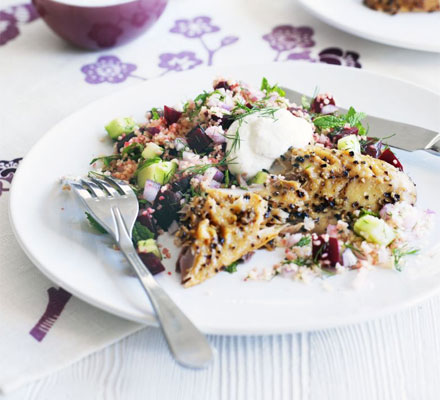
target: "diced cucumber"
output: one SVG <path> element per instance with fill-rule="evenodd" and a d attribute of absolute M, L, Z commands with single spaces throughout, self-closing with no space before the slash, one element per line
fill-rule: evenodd
<path fill-rule="evenodd" d="M 163 259 L 160 251 L 155 240 L 153 239 L 146 239 L 148 240 L 144 240 L 138 241 L 137 245 L 138 247 L 138 251 L 142 253 L 152 253 L 158 257 L 159 259 Z"/>
<path fill-rule="evenodd" d="M 105 128 L 109 136 L 114 140 L 115 140 L 120 136 L 125 133 L 126 134 L 131 133 L 136 125 L 135 121 L 130 117 L 122 117 L 114 119 L 107 124 Z"/>
<path fill-rule="evenodd" d="M 150 159 L 154 158 L 163 154 L 163 148 L 152 142 L 151 142 L 147 144 L 142 153 L 142 157 L 147 160 Z"/>
<path fill-rule="evenodd" d="M 151 164 L 139 170 L 137 174 L 137 183 L 139 187 L 144 188 L 146 180 L 151 180 L 156 182 L 162 185 L 166 184 L 174 174 L 177 169 L 177 162 L 173 161 L 160 161 L 156 163 Z"/>
<path fill-rule="evenodd" d="M 260 171 L 251 179 L 250 184 L 264 184 L 266 181 L 269 175 L 268 173 L 263 171 Z"/>
<path fill-rule="evenodd" d="M 383 220 L 379 218 L 375 217 L 371 215 L 365 215 L 357 220 L 354 226 L 354 231 L 359 235 L 369 242 L 370 242 L 386 246 L 390 244 L 395 238 L 395 234 L 392 228 Z"/>
<path fill-rule="evenodd" d="M 356 135 L 348 135 L 339 139 L 337 144 L 339 150 L 343 150 L 352 151 L 355 153 L 361 153 L 361 150 L 359 141 Z"/>

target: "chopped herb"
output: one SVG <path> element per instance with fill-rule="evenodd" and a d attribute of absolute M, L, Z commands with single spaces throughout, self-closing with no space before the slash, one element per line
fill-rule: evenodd
<path fill-rule="evenodd" d="M 232 263 L 228 266 L 224 268 L 225 271 L 229 273 L 233 273 L 238 271 L 237 270 L 238 261 L 236 261 Z"/>
<path fill-rule="evenodd" d="M 146 160 L 145 161 L 140 163 L 136 171 L 136 173 L 142 169 L 147 167 L 151 165 L 159 162 L 162 161 L 160 157 L 157 156 L 150 159 Z"/>
<path fill-rule="evenodd" d="M 345 242 L 344 247 L 349 249 L 353 251 L 353 252 L 358 254 L 362 256 L 364 255 L 363 251 L 352 245 L 348 243 L 346 243 Z"/>
<path fill-rule="evenodd" d="M 124 157 L 125 155 L 129 158 L 136 161 L 140 159 L 144 146 L 140 144 L 135 142 L 123 148 L 123 149 L 121 153 Z"/>
<path fill-rule="evenodd" d="M 303 236 L 296 244 L 295 246 L 299 247 L 303 247 L 310 244 L 311 242 L 311 237 L 309 236 Z"/>
<path fill-rule="evenodd" d="M 96 162 L 97 161 L 102 161 L 105 166 L 108 167 L 110 166 L 110 162 L 114 160 L 122 158 L 119 156 L 121 155 L 111 155 L 109 156 L 105 156 L 97 157 L 93 159 L 90 161 L 90 165 Z"/>
<path fill-rule="evenodd" d="M 107 233 L 106 229 L 99 224 L 93 217 L 90 213 L 86 212 L 85 211 L 86 217 L 91 226 L 95 229 L 100 233 L 105 234 Z"/>
<path fill-rule="evenodd" d="M 307 110 L 310 110 L 311 104 L 311 100 L 306 97 L 308 96 L 303 95 L 301 98 L 301 103 L 303 108 Z"/>
<path fill-rule="evenodd" d="M 322 129 L 329 129 L 342 128 L 346 125 L 344 124 L 348 124 L 352 127 L 358 127 L 358 135 L 365 135 L 367 131 L 362 125 L 360 121 L 366 117 L 366 114 L 361 112 L 356 112 L 354 108 L 351 106 L 346 115 L 319 115 L 313 119 L 313 122 L 316 127 Z"/>
<path fill-rule="evenodd" d="M 157 120 L 160 119 L 160 115 L 157 108 L 152 108 L 151 110 L 152 118 L 153 120 Z"/>
<path fill-rule="evenodd" d="M 379 213 L 371 211 L 372 210 L 362 209 L 360 211 L 359 218 L 360 218 L 366 215 L 371 215 L 375 217 L 379 217 Z"/>
<path fill-rule="evenodd" d="M 132 233 L 132 240 L 135 246 L 137 246 L 137 243 L 142 240 L 153 239 L 154 239 L 154 234 L 145 226 L 140 223 L 140 222 L 136 221 L 133 228 Z"/>
<path fill-rule="evenodd" d="M 260 89 L 261 91 L 265 91 L 267 95 L 268 94 L 276 92 L 277 93 L 282 97 L 285 97 L 285 91 L 283 90 L 276 84 L 272 86 L 268 83 L 268 80 L 264 77 L 263 77 Z"/>
<path fill-rule="evenodd" d="M 307 265 L 308 262 L 307 259 L 299 257 L 294 260 L 285 260 L 281 263 L 285 265 L 288 264 L 295 264 L 299 266 L 303 266 Z"/>
<path fill-rule="evenodd" d="M 225 186 L 228 187 L 229 187 L 230 180 L 229 171 L 230 170 L 226 169 L 225 174 Z"/>
<path fill-rule="evenodd" d="M 318 264 L 318 261 L 320 257 L 322 252 L 323 252 L 325 245 L 325 243 L 322 243 L 315 255 L 313 259 L 313 263 L 316 264 Z"/>
<path fill-rule="evenodd" d="M 394 259 L 394 266 L 396 270 L 401 271 L 401 265 L 400 263 L 403 257 L 410 255 L 415 255 L 421 250 L 417 249 L 408 249 L 405 247 L 401 247 L 403 248 L 396 248 L 392 250 L 392 254 Z"/>

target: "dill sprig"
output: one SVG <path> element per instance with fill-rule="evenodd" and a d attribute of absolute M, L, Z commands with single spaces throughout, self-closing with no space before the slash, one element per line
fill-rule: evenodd
<path fill-rule="evenodd" d="M 392 254 L 394 259 L 394 266 L 396 270 L 401 271 L 401 264 L 400 264 L 403 257 L 410 255 L 414 255 L 418 253 L 421 249 L 408 249 L 405 247 L 401 247 L 403 248 L 396 248 L 392 250 Z"/>

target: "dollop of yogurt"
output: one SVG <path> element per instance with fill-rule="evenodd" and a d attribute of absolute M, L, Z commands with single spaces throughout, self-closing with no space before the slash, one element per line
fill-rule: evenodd
<path fill-rule="evenodd" d="M 269 115 L 263 112 L 254 113 L 244 117 L 240 120 L 236 120 L 229 128 L 227 134 L 227 145 L 226 150 L 228 154 L 229 166 L 229 171 L 236 175 L 240 174 L 248 179 L 254 176 L 263 169 L 269 169 L 277 157 L 285 153 L 290 147 L 299 148 L 305 147 L 312 141 L 313 131 L 311 124 L 304 119 L 295 116 L 285 109 L 280 109 Z"/>

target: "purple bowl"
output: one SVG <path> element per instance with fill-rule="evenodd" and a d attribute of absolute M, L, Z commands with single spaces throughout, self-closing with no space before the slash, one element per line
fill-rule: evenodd
<path fill-rule="evenodd" d="M 124 44 L 136 38 L 154 24 L 161 15 L 167 4 L 167 0 L 104 0 L 99 2 L 92 0 L 32 0 L 39 14 L 50 28 L 62 38 L 80 47 L 95 50 L 104 49 Z"/>

